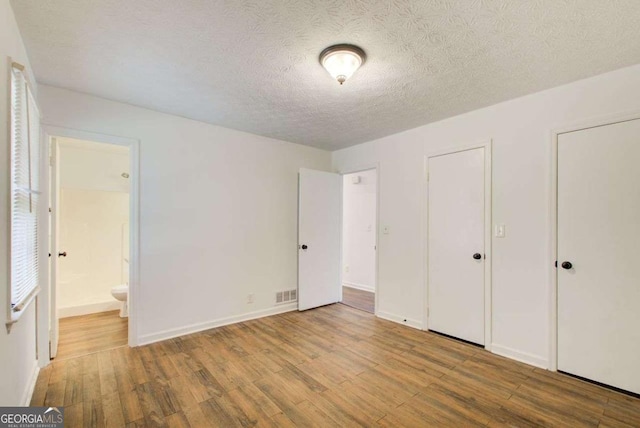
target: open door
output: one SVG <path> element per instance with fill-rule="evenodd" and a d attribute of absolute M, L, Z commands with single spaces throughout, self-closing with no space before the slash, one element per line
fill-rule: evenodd
<path fill-rule="evenodd" d="M 341 195 L 342 177 L 338 174 L 312 170 L 302 168 L 299 174 L 299 196 L 298 269 L 298 307 L 300 311 L 341 301 L 340 265 L 341 231 Z"/>
<path fill-rule="evenodd" d="M 58 143 L 56 138 L 51 138 L 50 145 L 50 196 L 49 205 L 50 209 L 49 218 L 50 223 L 49 228 L 50 256 L 50 276 L 49 280 L 50 294 L 50 329 L 49 333 L 50 341 L 50 358 L 54 358 L 57 354 L 59 335 L 59 320 L 57 310 L 57 274 L 59 223 L 58 219 L 59 205 L 59 152 Z"/>

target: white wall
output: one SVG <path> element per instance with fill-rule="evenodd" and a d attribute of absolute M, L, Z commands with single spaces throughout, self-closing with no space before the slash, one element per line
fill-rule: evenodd
<path fill-rule="evenodd" d="M 506 238 L 493 239 L 493 351 L 542 366 L 547 367 L 550 341 L 549 302 L 550 277 L 553 271 L 550 240 L 551 130 L 564 127 L 593 118 L 633 111 L 640 112 L 640 66 L 634 66 L 503 103 L 333 153 L 333 167 L 337 170 L 345 170 L 362 164 L 380 162 L 380 227 L 389 226 L 389 234 L 380 234 L 379 249 L 378 308 L 380 315 L 397 320 L 407 319 L 408 324 L 421 327 L 424 317 L 423 237 L 421 230 L 424 155 L 432 150 L 493 138 L 493 223 L 506 224 Z"/>
<path fill-rule="evenodd" d="M 9 176 L 8 172 L 10 147 L 8 118 L 9 80 L 9 67 L 7 56 L 26 66 L 30 75 L 31 73 L 27 56 L 15 19 L 8 0 L 0 0 L 0 172 L 0 227 L 2 231 L 0 235 L 0 311 L 6 319 L 7 301 L 9 282 L 9 235 L 5 232 L 9 230 Z M 35 304 L 31 304 L 19 321 L 8 334 L 3 325 L 0 329 L 0 406 L 24 405 L 24 400 L 28 399 L 34 375 L 37 375 L 36 347 Z"/>
<path fill-rule="evenodd" d="M 67 257 L 59 257 L 58 262 L 57 295 L 57 310 L 60 317 L 74 316 L 117 309 L 121 306 L 111 295 L 111 288 L 129 281 L 123 275 L 128 254 L 125 254 L 125 243 L 129 214 L 129 193 L 92 190 L 63 189 L 60 196 L 59 249 L 67 253 Z"/>
<path fill-rule="evenodd" d="M 129 198 L 129 180 L 120 175 L 129 172 L 129 156 L 127 147 L 59 138 L 58 162 L 60 175 L 59 218 L 59 250 L 67 252 L 67 257 L 58 259 L 57 296 L 57 310 L 60 317 L 73 316 L 117 309 L 120 305 L 111 294 L 111 288 L 128 281 L 125 260 L 129 258 L 128 251 Z"/>
<path fill-rule="evenodd" d="M 40 85 L 40 96 L 46 124 L 92 132 L 139 139 L 141 143 L 140 176 L 140 297 L 138 303 L 138 332 L 142 343 L 252 316 L 264 315 L 289 308 L 275 305 L 275 291 L 297 287 L 297 174 L 300 167 L 330 170 L 331 156 L 329 152 L 232 130 L 57 88 Z M 246 303 L 249 292 L 254 294 L 254 303 Z"/>
<path fill-rule="evenodd" d="M 342 274 L 343 284 L 356 288 L 375 292 L 375 260 L 376 230 L 376 169 L 343 175 L 343 221 Z M 354 177 L 359 177 L 360 181 L 356 185 L 353 181 Z"/>
<path fill-rule="evenodd" d="M 123 192 L 128 193 L 130 180 L 123 178 L 121 173 L 129 173 L 129 151 L 128 147 L 64 138 L 58 138 L 60 149 L 59 157 L 60 161 L 60 186 L 65 189 L 94 190 L 113 192 Z"/>

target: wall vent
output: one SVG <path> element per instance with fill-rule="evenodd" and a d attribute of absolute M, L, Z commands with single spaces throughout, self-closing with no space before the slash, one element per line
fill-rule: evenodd
<path fill-rule="evenodd" d="M 297 300 L 297 289 L 291 289 L 293 290 L 288 290 L 280 291 L 276 292 L 276 304 L 280 304 L 285 303 L 292 302 Z"/>

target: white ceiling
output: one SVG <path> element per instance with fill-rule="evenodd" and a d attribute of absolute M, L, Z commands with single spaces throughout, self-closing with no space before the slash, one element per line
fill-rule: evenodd
<path fill-rule="evenodd" d="M 270 137 L 332 150 L 360 143 L 519 96 L 640 62 L 640 0 L 396 0 L 390 1 L 348 0 L 11 0 L 38 81 L 144 107 Z M 367 52 L 368 62 L 341 88 L 318 63 L 318 53 L 335 42 L 357 44 Z"/>

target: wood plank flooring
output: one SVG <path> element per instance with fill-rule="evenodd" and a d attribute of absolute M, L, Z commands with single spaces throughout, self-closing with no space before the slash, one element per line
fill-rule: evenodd
<path fill-rule="evenodd" d="M 86 355 L 95 352 L 107 350 L 128 344 L 128 318 L 119 318 L 119 311 L 110 311 L 86 315 L 70 317 L 60 319 L 58 352 L 56 358 L 58 360 Z"/>
<path fill-rule="evenodd" d="M 374 293 L 345 286 L 343 286 L 343 298 L 342 303 L 348 306 L 358 309 L 373 313 L 375 312 L 375 295 Z"/>
<path fill-rule="evenodd" d="M 563 375 L 542 370 L 488 353 L 483 349 L 379 319 L 367 313 L 339 304 L 302 312 L 293 312 L 218 328 L 137 348 L 124 347 L 55 362 L 40 371 L 31 405 L 65 406 L 66 426 L 156 426 L 197 427 L 270 426 L 274 427 L 355 426 L 417 427 L 422 426 L 592 426 L 624 427 L 640 426 L 640 400 Z"/>

